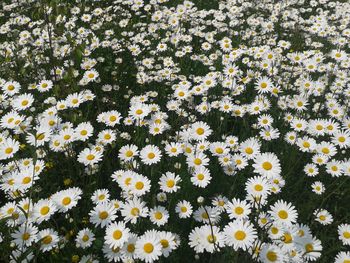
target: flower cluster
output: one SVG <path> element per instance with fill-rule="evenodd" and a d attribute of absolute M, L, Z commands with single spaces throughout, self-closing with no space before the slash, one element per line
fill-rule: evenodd
<path fill-rule="evenodd" d="M 350 263 L 349 181 L 350 168 L 350 2 L 338 0 L 243 1 L 239 0 L 194 1 L 140 0 L 107 0 L 65 1 L 5 0 L 0 5 L 0 252 L 0 262 L 43 262 L 49 258 L 51 262 L 181 262 L 186 254 L 185 262 L 245 262 L 282 263 L 325 262 Z"/>

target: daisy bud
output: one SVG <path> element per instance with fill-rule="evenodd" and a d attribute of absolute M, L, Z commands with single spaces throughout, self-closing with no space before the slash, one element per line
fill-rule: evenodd
<path fill-rule="evenodd" d="M 201 196 L 197 198 L 197 202 L 200 204 L 202 204 L 204 201 L 204 197 Z"/>

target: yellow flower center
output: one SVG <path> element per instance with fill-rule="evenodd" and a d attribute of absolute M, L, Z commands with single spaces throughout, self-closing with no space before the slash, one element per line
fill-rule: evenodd
<path fill-rule="evenodd" d="M 116 240 L 120 240 L 118 239 L 122 238 L 123 235 L 121 231 L 119 230 L 115 230 L 113 233 L 113 238 Z"/>
<path fill-rule="evenodd" d="M 246 233 L 244 231 L 238 230 L 237 232 L 236 230 L 234 237 L 235 235 L 235 239 L 242 241 L 243 240 L 246 238 Z"/>
<path fill-rule="evenodd" d="M 128 157 L 132 157 L 133 156 L 133 152 L 131 150 L 127 150 L 125 154 L 127 158 Z"/>
<path fill-rule="evenodd" d="M 71 202 L 71 198 L 69 197 L 64 197 L 66 198 L 63 198 L 62 203 L 64 206 L 65 204 L 65 206 L 70 204 Z"/>
<path fill-rule="evenodd" d="M 267 87 L 267 83 L 263 82 L 264 83 L 261 83 L 260 87 L 264 89 Z"/>
<path fill-rule="evenodd" d="M 207 241 L 212 244 L 215 243 L 216 239 L 216 238 L 215 234 L 214 236 L 212 235 L 208 235 L 207 237 Z"/>
<path fill-rule="evenodd" d="M 236 207 L 234 211 L 235 211 L 236 214 L 241 215 L 244 211 L 245 210 L 241 207 Z"/>
<path fill-rule="evenodd" d="M 134 216 L 138 216 L 140 212 L 140 210 L 136 207 L 135 207 L 131 209 L 131 214 Z"/>
<path fill-rule="evenodd" d="M 42 241 L 42 243 L 47 245 L 51 243 L 52 241 L 52 237 L 49 235 L 48 235 L 44 237 Z"/>
<path fill-rule="evenodd" d="M 151 152 L 152 153 L 150 153 L 146 156 L 150 159 L 151 159 L 155 158 L 155 154 Z"/>
<path fill-rule="evenodd" d="M 247 147 L 245 150 L 246 153 L 248 154 L 252 154 L 253 153 L 253 149 L 251 147 Z"/>
<path fill-rule="evenodd" d="M 272 164 L 271 163 L 266 161 L 266 162 L 263 163 L 262 166 L 264 170 L 271 170 L 272 168 Z"/>
<path fill-rule="evenodd" d="M 144 187 L 144 183 L 140 181 L 135 184 L 135 188 L 138 190 L 142 190 Z"/>
<path fill-rule="evenodd" d="M 350 232 L 346 231 L 343 233 L 343 237 L 347 239 L 350 239 Z"/>
<path fill-rule="evenodd" d="M 154 217 L 158 220 L 161 220 L 163 218 L 163 214 L 160 212 L 158 211 L 154 213 Z"/>
<path fill-rule="evenodd" d="M 160 242 L 163 248 L 165 248 L 169 247 L 169 243 L 168 240 L 164 239 L 163 238 Z"/>
<path fill-rule="evenodd" d="M 40 214 L 43 215 L 47 215 L 49 213 L 50 209 L 48 206 L 45 206 L 40 209 Z"/>
<path fill-rule="evenodd" d="M 128 244 L 127 249 L 127 250 L 129 253 L 133 253 L 135 249 L 135 245 L 133 244 Z"/>
<path fill-rule="evenodd" d="M 255 190 L 258 191 L 262 191 L 263 190 L 263 186 L 259 184 L 256 184 L 254 187 Z"/>
<path fill-rule="evenodd" d="M 287 219 L 288 217 L 288 212 L 284 210 L 281 210 L 278 212 L 278 216 L 282 219 Z"/>
<path fill-rule="evenodd" d="M 95 156 L 92 154 L 88 154 L 86 157 L 86 159 L 90 161 L 95 159 Z"/>
<path fill-rule="evenodd" d="M 22 184 L 27 184 L 31 182 L 31 177 L 30 177 L 26 176 L 28 177 L 24 177 L 22 181 Z"/>
<path fill-rule="evenodd" d="M 103 211 L 99 213 L 99 217 L 101 220 L 105 220 L 108 216 L 109 215 L 107 211 Z"/>
<path fill-rule="evenodd" d="M 175 183 L 175 181 L 171 179 L 166 182 L 167 187 L 171 188 L 174 187 Z"/>
<path fill-rule="evenodd" d="M 204 179 L 204 175 L 202 174 L 198 174 L 197 176 L 198 180 L 202 181 Z"/>
<path fill-rule="evenodd" d="M 203 128 L 197 128 L 196 133 L 199 135 L 203 135 L 205 131 L 204 130 Z"/>
<path fill-rule="evenodd" d="M 268 253 L 266 255 L 267 259 L 273 262 L 277 261 L 277 254 L 273 251 L 268 251 Z"/>
<path fill-rule="evenodd" d="M 149 254 L 153 252 L 154 248 L 153 244 L 149 243 L 145 243 L 143 248 L 145 252 Z"/>
<path fill-rule="evenodd" d="M 23 234 L 22 237 L 23 240 L 26 241 L 30 238 L 30 234 L 26 232 L 26 233 Z"/>
<path fill-rule="evenodd" d="M 331 151 L 327 148 L 322 148 L 322 153 L 327 154 L 331 153 L 329 152 Z"/>
<path fill-rule="evenodd" d="M 217 154 L 221 154 L 225 151 L 221 148 L 217 148 L 216 151 Z"/>
<path fill-rule="evenodd" d="M 13 152 L 13 148 L 9 147 L 5 149 L 5 153 L 7 154 L 11 154 Z"/>
<path fill-rule="evenodd" d="M 201 165 L 202 164 L 202 160 L 198 158 L 195 158 L 194 160 L 194 164 L 197 165 Z"/>

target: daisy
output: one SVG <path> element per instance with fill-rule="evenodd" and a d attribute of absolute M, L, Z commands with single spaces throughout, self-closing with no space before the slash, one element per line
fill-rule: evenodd
<path fill-rule="evenodd" d="M 220 156 L 228 154 L 229 150 L 226 147 L 226 143 L 219 142 L 215 142 L 210 145 L 210 150 L 214 157 L 215 156 Z"/>
<path fill-rule="evenodd" d="M 65 102 L 66 102 L 67 107 L 75 108 L 79 107 L 81 103 L 82 103 L 84 99 L 82 95 L 82 94 L 77 93 L 73 93 L 73 94 L 68 95 Z"/>
<path fill-rule="evenodd" d="M 149 180 L 145 177 L 141 175 L 135 173 L 135 175 L 133 179 L 132 178 L 132 182 L 129 187 L 130 192 L 136 196 L 141 196 L 145 194 L 150 191 L 151 185 L 151 181 Z"/>
<path fill-rule="evenodd" d="M 82 122 L 84 123 L 80 123 L 75 129 L 75 136 L 77 139 L 78 140 L 85 141 L 93 135 L 93 131 L 94 129 L 90 122 Z"/>
<path fill-rule="evenodd" d="M 254 171 L 255 172 L 262 175 L 263 176 L 267 177 L 271 177 L 275 175 L 279 175 L 281 173 L 281 169 L 280 162 L 276 155 L 273 153 L 263 153 L 258 155 L 254 158 L 254 162 L 253 167 L 255 168 Z"/>
<path fill-rule="evenodd" d="M 197 167 L 191 177 L 191 181 L 193 184 L 194 185 L 199 187 L 204 188 L 209 184 L 212 177 L 210 176 L 210 172 L 207 168 L 203 167 Z"/>
<path fill-rule="evenodd" d="M 102 153 L 97 151 L 93 149 L 86 148 L 78 154 L 78 160 L 81 164 L 82 163 L 87 166 L 89 165 L 93 165 L 101 161 L 103 156 Z"/>
<path fill-rule="evenodd" d="M 56 209 L 56 207 L 52 201 L 50 200 L 39 200 L 34 206 L 34 216 L 38 222 L 39 223 L 49 220 L 51 216 L 55 213 Z"/>
<path fill-rule="evenodd" d="M 121 204 L 121 213 L 124 218 L 125 222 L 131 221 L 132 225 L 136 223 L 138 218 L 143 217 L 147 217 L 148 215 L 148 209 L 145 202 L 141 201 L 142 200 L 134 196 L 134 198 L 127 201 L 123 204 Z"/>
<path fill-rule="evenodd" d="M 251 212 L 251 207 L 249 203 L 245 200 L 242 201 L 238 199 L 235 198 L 231 200 L 233 201 L 228 202 L 226 209 L 230 219 L 247 219 L 248 217 Z"/>
<path fill-rule="evenodd" d="M 12 96 L 20 91 L 21 86 L 20 83 L 19 83 L 15 81 L 8 81 L 10 82 L 6 82 L 3 86 L 2 84 L 2 89 L 5 94 L 9 96 Z"/>
<path fill-rule="evenodd" d="M 150 165 L 158 163 L 161 159 L 162 155 L 160 150 L 157 146 L 153 145 L 146 145 L 140 152 L 140 157 L 142 162 L 147 165 Z"/>
<path fill-rule="evenodd" d="M 106 233 L 104 238 L 105 240 L 105 244 L 112 248 L 121 247 L 122 247 L 129 237 L 129 234 L 130 230 L 126 227 L 124 222 L 120 222 L 116 223 L 110 223 L 106 229 Z"/>
<path fill-rule="evenodd" d="M 201 244 L 207 252 L 212 253 L 218 249 L 224 246 L 224 235 L 217 226 L 216 226 L 205 225 L 200 227 L 200 242 Z"/>
<path fill-rule="evenodd" d="M 266 243 L 262 246 L 259 256 L 260 260 L 265 263 L 284 262 L 286 261 L 286 257 L 278 246 Z"/>
<path fill-rule="evenodd" d="M 38 228 L 35 226 L 31 224 L 22 224 L 19 228 L 18 230 L 14 231 L 11 235 L 15 244 L 20 247 L 24 246 L 29 247 L 30 245 L 38 240 Z"/>
<path fill-rule="evenodd" d="M 91 199 L 94 203 L 95 204 L 103 203 L 105 202 L 109 202 L 109 199 L 110 195 L 107 189 L 99 189 L 95 191 L 94 192 L 91 197 Z"/>
<path fill-rule="evenodd" d="M 51 138 L 52 132 L 51 128 L 48 126 L 40 126 L 36 128 L 36 133 L 34 134 L 28 134 L 26 138 L 26 141 L 31 145 L 36 147 L 41 146 L 42 146 L 47 142 L 49 142 Z"/>
<path fill-rule="evenodd" d="M 59 137 L 60 135 L 61 141 L 65 144 L 67 144 L 73 142 L 75 139 L 75 133 L 74 129 L 70 128 L 64 128 L 66 129 L 62 129 L 59 133 Z"/>
<path fill-rule="evenodd" d="M 79 199 L 80 201 L 81 197 L 82 191 L 80 188 L 74 187 L 73 188 L 69 188 L 65 190 L 60 191 L 54 194 L 51 198 L 57 207 L 60 212 L 66 212 L 77 205 Z"/>
<path fill-rule="evenodd" d="M 346 263 L 350 262 L 350 252 L 339 252 L 336 256 L 334 263 Z"/>
<path fill-rule="evenodd" d="M 175 212 L 178 214 L 179 218 L 188 218 L 192 215 L 193 209 L 191 203 L 185 200 L 178 202 L 175 208 Z"/>
<path fill-rule="evenodd" d="M 43 252 L 52 250 L 54 248 L 58 245 L 59 239 L 58 233 L 52 229 L 45 229 L 38 232 L 38 239 L 41 240 L 40 248 Z"/>
<path fill-rule="evenodd" d="M 231 222 L 223 229 L 226 244 L 233 247 L 235 251 L 236 250 L 240 249 L 246 250 L 252 246 L 254 242 L 257 237 L 257 233 L 253 225 L 248 222 L 245 222 L 241 220 L 237 220 L 233 222 Z"/>
<path fill-rule="evenodd" d="M 207 166 L 209 163 L 209 159 L 205 154 L 201 152 L 196 152 L 198 153 L 188 155 L 186 162 L 187 162 L 188 166 L 198 168 L 203 166 Z"/>
<path fill-rule="evenodd" d="M 253 138 L 250 138 L 240 144 L 240 151 L 246 158 L 251 159 L 252 159 L 259 154 L 260 154 L 260 150 L 261 144 L 257 139 Z"/>
<path fill-rule="evenodd" d="M 203 122 L 197 122 L 193 124 L 192 123 L 191 131 L 191 135 L 194 140 L 198 140 L 198 141 L 207 139 L 207 137 L 211 135 L 212 131 L 210 128 L 210 126 Z"/>
<path fill-rule="evenodd" d="M 94 234 L 90 229 L 86 228 L 84 228 L 78 232 L 75 240 L 77 248 L 78 247 L 80 247 L 84 249 L 90 247 L 95 239 L 95 235 Z"/>
<path fill-rule="evenodd" d="M 339 239 L 342 241 L 343 245 L 350 245 L 350 225 L 348 224 L 340 224 L 338 227 L 338 231 Z"/>
<path fill-rule="evenodd" d="M 15 98 L 12 100 L 13 108 L 17 110 L 24 110 L 30 107 L 31 107 L 32 103 L 34 102 L 34 98 L 32 94 L 28 94 L 27 93 L 20 95 Z"/>
<path fill-rule="evenodd" d="M 139 154 L 138 147 L 135 145 L 125 145 L 119 150 L 119 154 L 118 155 L 119 159 L 123 160 L 124 161 L 130 161 L 134 159 Z"/>
<path fill-rule="evenodd" d="M 273 117 L 272 119 L 271 115 L 265 114 L 260 116 L 259 115 L 258 121 L 258 125 L 259 127 L 263 127 L 266 128 L 271 126 L 273 121 Z"/>
<path fill-rule="evenodd" d="M 128 114 L 130 115 L 132 119 L 140 120 L 141 119 L 145 118 L 151 111 L 148 105 L 141 103 L 136 103 L 138 104 L 131 105 L 130 109 Z"/>
<path fill-rule="evenodd" d="M 86 71 L 85 71 L 84 75 L 84 79 L 88 81 L 87 82 L 95 81 L 99 76 L 99 73 L 94 69 Z"/>
<path fill-rule="evenodd" d="M 268 180 L 263 177 L 259 176 L 254 176 L 256 177 L 251 178 L 250 177 L 246 183 L 246 190 L 248 195 L 251 195 L 255 197 L 265 196 L 269 194 L 271 187 L 270 182 L 269 184 Z"/>
<path fill-rule="evenodd" d="M 217 207 L 205 206 L 206 207 L 201 206 L 195 211 L 193 216 L 196 221 L 201 222 L 208 224 L 214 224 L 220 220 L 220 211 Z M 198 202 L 201 203 L 203 202 Z"/>
<path fill-rule="evenodd" d="M 167 172 L 161 176 L 159 180 L 160 189 L 165 192 L 171 193 L 176 192 L 180 188 L 179 184 L 181 181 L 181 180 L 180 176 L 175 174 L 176 173 L 169 172 Z"/>
<path fill-rule="evenodd" d="M 309 261 L 314 261 L 318 259 L 321 255 L 322 247 L 320 240 L 310 237 L 305 237 L 303 238 L 296 238 L 298 239 L 294 242 L 299 245 L 297 247 L 301 249 L 301 251 L 304 256 L 303 258 Z"/>
<path fill-rule="evenodd" d="M 158 232 L 159 240 L 160 238 L 160 243 L 162 246 L 162 253 L 164 257 L 168 257 L 173 250 L 177 248 L 179 244 L 177 242 L 175 235 L 170 232 L 160 231 L 162 232 Z"/>
<path fill-rule="evenodd" d="M 298 215 L 293 205 L 289 203 L 287 203 L 281 200 L 278 201 L 273 204 L 275 205 L 270 206 L 271 211 L 270 209 L 269 213 L 273 219 L 277 222 L 289 225 L 296 222 Z"/>
<path fill-rule="evenodd" d="M 304 172 L 305 172 L 307 176 L 313 177 L 317 175 L 318 175 L 319 171 L 318 167 L 314 164 L 313 163 L 309 164 L 306 164 L 304 168 Z"/>
<path fill-rule="evenodd" d="M 163 207 L 161 206 L 157 206 L 157 207 L 150 209 L 149 213 L 150 221 L 158 226 L 161 226 L 167 223 L 169 218 L 169 214 L 167 210 Z"/>
<path fill-rule="evenodd" d="M 46 92 L 51 89 L 52 89 L 53 85 L 53 82 L 50 80 L 43 80 L 41 81 L 40 81 L 38 85 L 36 87 L 39 92 Z"/>
<path fill-rule="evenodd" d="M 89 212 L 90 220 L 90 222 L 94 224 L 96 226 L 101 226 L 102 228 L 106 226 L 116 219 L 116 211 L 113 204 L 112 204 L 108 202 L 103 202 L 105 203 L 100 203 L 96 205 L 97 206 L 93 208 L 93 210 Z"/>
<path fill-rule="evenodd" d="M 122 118 L 121 119 L 121 114 L 119 112 L 114 110 L 114 111 L 105 112 L 103 117 L 104 123 L 108 126 L 113 127 L 117 124 L 119 124 Z"/>
<path fill-rule="evenodd" d="M 268 77 L 259 77 L 257 80 L 255 88 L 258 92 L 260 94 L 266 93 L 271 91 L 271 89 L 273 85 L 271 81 Z"/>
<path fill-rule="evenodd" d="M 242 155 L 240 154 L 234 154 L 232 157 L 233 163 L 234 161 L 235 168 L 239 170 L 243 170 L 248 164 L 248 159 Z"/>
<path fill-rule="evenodd" d="M 334 160 L 330 160 L 326 165 L 326 172 L 329 174 L 334 177 L 338 177 L 342 175 L 343 174 L 342 167 L 342 163 L 339 161 Z"/>
<path fill-rule="evenodd" d="M 319 195 L 323 194 L 325 191 L 325 187 L 323 183 L 318 181 L 315 182 L 311 185 L 312 189 L 313 192 Z"/>
<path fill-rule="evenodd" d="M 120 262 L 123 258 L 123 256 L 122 251 L 120 247 L 114 247 L 114 248 L 109 246 L 108 244 L 104 244 L 102 249 L 104 256 L 108 261 L 109 262 Z M 91 261 L 91 258 L 88 258 L 89 261 L 86 262 L 86 263 L 90 261 Z M 99 263 L 97 262 L 91 262 L 94 263 Z"/>
<path fill-rule="evenodd" d="M 350 132 L 346 131 L 342 132 L 340 131 L 334 134 L 332 138 L 332 142 L 340 147 L 340 148 L 345 149 L 350 147 Z"/>
<path fill-rule="evenodd" d="M 129 235 L 128 240 L 125 241 L 123 246 L 121 252 L 125 258 L 131 259 L 136 258 L 135 251 L 135 247 L 137 239 L 138 241 L 138 236 L 135 234 L 130 232 Z"/>
<path fill-rule="evenodd" d="M 159 237 L 157 233 L 158 232 L 149 232 L 151 231 L 147 232 L 143 235 L 136 241 L 135 250 L 136 256 L 141 260 L 147 262 L 145 263 L 150 263 L 155 261 L 159 259 L 159 258 L 162 254 L 162 246 L 160 243 Z"/>
<path fill-rule="evenodd" d="M 165 149 L 166 152 L 168 156 L 173 157 L 175 157 L 182 153 L 183 151 L 180 143 L 172 142 L 168 144 L 166 144 Z"/>
<path fill-rule="evenodd" d="M 0 160 L 9 159 L 7 158 L 12 158 L 14 155 L 19 149 L 19 143 L 15 140 L 10 138 L 6 138 L 0 145 Z"/>

